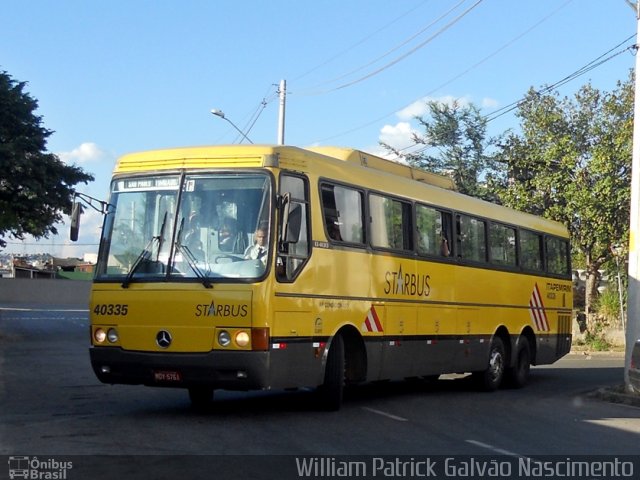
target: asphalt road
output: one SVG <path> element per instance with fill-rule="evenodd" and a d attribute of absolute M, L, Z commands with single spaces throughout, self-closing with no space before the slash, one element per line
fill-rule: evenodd
<path fill-rule="evenodd" d="M 611 403 L 588 395 L 600 387 L 621 384 L 623 376 L 623 355 L 569 355 L 554 365 L 532 368 L 531 381 L 524 389 L 479 393 L 464 379 L 444 379 L 434 382 L 394 382 L 356 387 L 348 390 L 344 406 L 338 413 L 317 411 L 310 391 L 238 392 L 218 392 L 211 411 L 201 412 L 192 411 L 186 391 L 132 386 L 105 386 L 95 379 L 88 360 L 88 313 L 80 309 L 53 310 L 40 306 L 33 309 L 4 306 L 0 314 L 0 455 L 333 455 L 496 455 L 519 456 L 561 455 L 637 455 L 640 451 L 640 408 Z"/>

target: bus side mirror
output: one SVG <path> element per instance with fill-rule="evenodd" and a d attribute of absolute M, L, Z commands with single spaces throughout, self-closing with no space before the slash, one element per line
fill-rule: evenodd
<path fill-rule="evenodd" d="M 279 249 L 282 250 L 284 245 L 286 242 L 286 234 L 288 227 L 289 218 L 290 198 L 290 193 L 287 192 L 278 199 L 278 205 L 280 212 L 280 228 Z"/>
<path fill-rule="evenodd" d="M 80 202 L 74 202 L 72 208 L 70 230 L 70 240 L 74 242 L 78 240 L 80 223 L 80 219 L 82 208 Z"/>
<path fill-rule="evenodd" d="M 302 215 L 301 216 L 302 209 L 300 204 L 295 204 L 289 209 L 288 222 L 285 239 L 285 243 L 295 243 L 299 242 L 301 225 Z"/>
<path fill-rule="evenodd" d="M 280 240 L 281 246 L 286 244 L 297 243 L 299 239 L 301 223 L 301 205 L 298 204 L 292 205 L 291 200 L 291 194 L 287 192 L 281 197 L 280 204 L 281 211 Z"/>

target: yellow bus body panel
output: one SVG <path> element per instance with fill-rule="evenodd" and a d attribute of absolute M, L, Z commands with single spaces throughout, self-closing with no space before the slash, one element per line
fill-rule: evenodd
<path fill-rule="evenodd" d="M 252 291 L 251 287 L 246 285 L 217 285 L 215 290 L 204 288 L 201 284 L 153 283 L 132 283 L 127 289 L 123 288 L 118 284 L 96 284 L 93 289 L 90 305 L 92 324 L 96 325 L 116 327 L 122 340 L 118 345 L 125 350 L 146 351 L 167 351 L 156 344 L 156 336 L 159 330 L 168 330 L 174 339 L 169 352 L 208 352 L 215 348 L 214 333 L 217 328 L 241 327 L 250 328 L 255 314 L 253 310 Z M 105 305 L 126 305 L 126 315 L 100 314 Z"/>

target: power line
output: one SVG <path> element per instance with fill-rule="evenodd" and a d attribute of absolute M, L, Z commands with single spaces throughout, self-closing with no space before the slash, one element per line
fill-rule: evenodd
<path fill-rule="evenodd" d="M 457 17 L 443 27 L 434 34 L 404 54 L 379 68 L 357 79 L 338 86 L 326 91 L 318 93 L 324 94 L 329 93 L 355 85 L 376 75 L 393 66 L 406 58 L 425 46 L 458 22 L 480 4 L 484 0 L 477 0 L 474 4 Z"/>
<path fill-rule="evenodd" d="M 606 52 L 577 70 L 551 85 L 548 85 L 536 92 L 538 94 L 545 94 L 571 81 L 606 63 L 616 57 L 625 52 L 636 48 L 636 44 L 631 45 L 610 55 L 605 58 L 604 57 L 630 40 L 634 38 L 637 34 L 633 34 Z M 522 97 L 521 99 L 506 106 L 490 114 L 485 116 L 487 122 L 491 121 L 514 110 L 520 106 L 527 97 Z M 428 145 L 407 153 L 410 155 L 420 154 L 430 148 Z M 415 143 L 396 151 L 400 152 L 419 145 L 419 143 Z M 398 158 L 401 158 L 403 155 L 399 153 Z"/>
<path fill-rule="evenodd" d="M 538 94 L 545 94 L 581 76 L 611 60 L 627 51 L 634 49 L 636 46 L 635 44 L 627 47 L 612 54 L 605 58 L 603 58 L 617 48 L 634 38 L 636 35 L 635 33 L 628 37 L 617 45 L 598 57 L 572 73 L 566 76 L 560 80 L 537 91 Z M 485 116 L 487 122 L 494 120 L 514 110 L 527 98 L 522 96 L 522 98 Z"/>
<path fill-rule="evenodd" d="M 243 128 L 235 127 L 239 130 L 233 142 L 240 142 L 244 137 L 248 139 L 248 135 L 253 127 L 268 104 L 278 97 L 276 93 L 269 93 L 273 88 L 273 84 L 270 84 L 264 96 L 247 120 Z M 220 139 L 227 134 L 224 134 L 218 138 Z"/>
<path fill-rule="evenodd" d="M 242 130 L 247 135 L 248 135 L 267 105 L 278 97 L 277 93 L 270 92 L 273 88 L 274 84 L 271 84 L 267 90 L 262 100 L 256 108 L 253 114 L 250 116 Z M 236 136 L 236 141 L 238 138 Z"/>
<path fill-rule="evenodd" d="M 493 52 L 457 75 L 451 78 L 430 91 L 424 96 L 427 96 L 447 86 L 466 74 L 475 69 L 506 49 L 553 16 L 574 0 L 567 0 L 557 8 L 542 18 L 537 22 L 527 29 L 513 38 Z"/>
<path fill-rule="evenodd" d="M 431 22 L 416 33 L 411 36 L 382 55 L 359 67 L 332 79 L 321 82 L 312 87 L 305 89 L 310 90 L 316 89 L 325 85 L 330 84 L 354 74 L 374 64 L 404 46 L 448 16 L 453 11 L 467 0 L 460 0 L 459 2 L 439 17 Z M 312 93 L 308 93 L 307 96 L 328 93 L 324 91 L 319 92 L 317 91 Z M 305 95 L 300 93 L 298 89 L 298 95 Z M 329 90 L 330 92 L 334 90 Z"/>
<path fill-rule="evenodd" d="M 421 98 L 427 97 L 445 86 L 460 78 L 498 54 L 536 28 L 553 16 L 574 0 L 568 0 L 559 7 L 555 9 L 521 33 L 511 39 L 496 50 L 475 64 L 445 82 L 436 88 L 421 96 Z M 313 143 L 322 143 L 363 129 L 381 121 L 397 113 L 400 109 L 396 109 L 393 111 L 385 114 L 364 124 L 331 136 L 317 140 Z"/>
<path fill-rule="evenodd" d="M 393 20 L 360 40 L 352 45 L 334 55 L 325 61 L 307 71 L 299 76 L 292 79 L 292 83 L 299 80 L 330 63 L 337 58 L 354 49 L 379 33 L 385 30 L 400 20 L 424 5 L 426 1 L 421 4 L 407 11 Z"/>

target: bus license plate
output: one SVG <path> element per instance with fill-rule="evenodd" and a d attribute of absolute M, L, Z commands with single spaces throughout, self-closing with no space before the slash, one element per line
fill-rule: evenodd
<path fill-rule="evenodd" d="M 167 371 L 161 370 L 163 371 L 154 371 L 154 380 L 157 382 L 182 382 L 182 377 L 179 371 Z"/>

